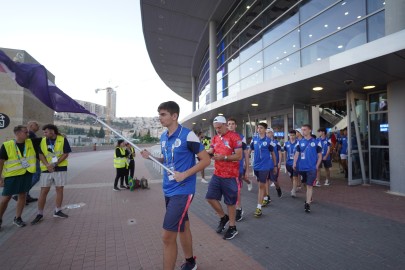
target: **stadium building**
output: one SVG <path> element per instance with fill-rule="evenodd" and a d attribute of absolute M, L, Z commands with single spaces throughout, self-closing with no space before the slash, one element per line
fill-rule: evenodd
<path fill-rule="evenodd" d="M 405 180 L 402 174 L 405 169 L 405 146 L 403 142 L 405 111 L 405 28 L 405 1 L 399 0 L 246 0 L 241 1 L 219 0 L 159 0 L 141 0 L 141 7 L 144 37 L 151 61 L 160 77 L 171 90 L 186 99 L 192 101 L 193 112 L 182 121 L 184 125 L 197 130 L 212 131 L 212 119 L 219 114 L 236 118 L 243 134 L 248 137 L 252 136 L 250 126 L 265 120 L 284 141 L 289 129 L 300 127 L 304 123 L 311 123 L 315 132 L 320 125 L 334 131 L 347 127 L 349 142 L 349 185 L 372 183 L 388 185 L 392 193 L 405 194 Z"/>

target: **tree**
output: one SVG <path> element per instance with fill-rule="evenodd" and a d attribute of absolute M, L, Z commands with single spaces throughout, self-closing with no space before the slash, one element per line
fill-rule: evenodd
<path fill-rule="evenodd" d="M 105 136 L 105 132 L 103 128 L 104 127 L 101 127 L 98 133 L 98 138 L 104 138 Z"/>
<path fill-rule="evenodd" d="M 91 126 L 87 135 L 89 137 L 94 137 L 95 136 L 94 131 L 94 130 Z"/>

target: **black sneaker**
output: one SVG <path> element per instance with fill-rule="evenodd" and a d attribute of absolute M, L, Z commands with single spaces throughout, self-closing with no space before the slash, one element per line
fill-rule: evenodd
<path fill-rule="evenodd" d="M 32 197 L 28 194 L 27 193 L 26 202 L 26 203 L 30 203 L 38 201 L 38 198 L 34 198 Z"/>
<path fill-rule="evenodd" d="M 236 209 L 236 221 L 238 222 L 242 220 L 243 219 L 243 215 L 244 213 L 242 209 L 242 208 L 240 209 Z"/>
<path fill-rule="evenodd" d="M 224 231 L 226 225 L 227 225 L 229 221 L 229 217 L 230 216 L 226 215 L 220 219 L 219 224 L 216 230 L 217 233 L 220 233 Z"/>
<path fill-rule="evenodd" d="M 236 226 L 230 226 L 226 232 L 223 238 L 223 239 L 230 240 L 234 238 L 238 233 L 237 228 L 236 230 Z"/>
<path fill-rule="evenodd" d="M 39 214 L 37 214 L 37 215 L 33 221 L 32 220 L 31 225 L 34 225 L 38 223 L 43 219 L 43 215 Z"/>
<path fill-rule="evenodd" d="M 16 218 L 15 216 L 13 223 L 17 226 L 19 227 L 23 227 L 27 225 L 26 224 L 24 221 L 22 221 L 21 217 Z"/>
<path fill-rule="evenodd" d="M 197 265 L 195 260 L 196 258 L 194 255 L 194 262 L 192 263 L 187 261 L 181 266 L 181 270 L 195 270 L 197 269 Z"/>
<path fill-rule="evenodd" d="M 276 190 L 279 198 L 283 197 L 282 196 L 282 193 L 281 188 L 277 189 Z"/>
<path fill-rule="evenodd" d="M 68 218 L 68 215 L 65 214 L 60 210 L 56 212 L 55 211 L 53 215 L 54 217 L 63 218 Z"/>
<path fill-rule="evenodd" d="M 123 185 L 120 185 L 120 189 L 125 189 L 127 188 Z"/>
<path fill-rule="evenodd" d="M 115 191 L 119 191 L 121 190 L 117 187 L 113 187 L 113 190 Z"/>
<path fill-rule="evenodd" d="M 310 213 L 311 212 L 310 207 L 311 206 L 307 203 L 306 202 L 304 206 L 305 212 Z"/>

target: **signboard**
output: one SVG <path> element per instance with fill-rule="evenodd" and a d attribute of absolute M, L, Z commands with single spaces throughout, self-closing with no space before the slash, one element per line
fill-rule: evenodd
<path fill-rule="evenodd" d="M 0 113 L 0 129 L 4 129 L 7 128 L 10 123 L 10 119 L 9 118 L 6 114 L 2 113 Z"/>

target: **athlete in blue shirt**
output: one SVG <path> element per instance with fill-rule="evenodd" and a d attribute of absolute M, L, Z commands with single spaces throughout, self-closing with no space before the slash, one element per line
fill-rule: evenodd
<path fill-rule="evenodd" d="M 178 120 L 180 109 L 177 103 L 169 101 L 159 105 L 158 110 L 160 123 L 168 129 L 161 136 L 160 143 L 163 157 L 153 157 L 157 160 L 173 171 L 173 175 L 169 173 L 165 170 L 163 177 L 163 191 L 165 196 L 166 206 L 166 212 L 163 224 L 163 269 L 174 269 L 177 257 L 177 235 L 179 235 L 186 261 L 183 266 L 193 269 L 197 268 L 195 259 L 193 255 L 192 243 L 192 239 L 188 217 L 188 209 L 195 193 L 196 181 L 196 173 L 207 167 L 210 163 L 210 157 L 194 132 L 178 124 Z M 141 153 L 144 158 L 148 159 L 151 155 L 147 150 L 143 150 Z M 199 158 L 199 162 L 195 164 L 195 154 Z"/>
<path fill-rule="evenodd" d="M 312 200 L 313 186 L 316 180 L 317 170 L 322 160 L 322 148 L 319 143 L 316 139 L 312 138 L 311 134 L 312 128 L 309 124 L 304 124 L 301 128 L 303 136 L 303 140 L 302 138 L 297 146 L 296 151 L 294 158 L 293 168 L 296 170 L 296 164 L 299 159 L 299 173 L 302 177 L 302 182 L 306 184 L 307 189 L 306 196 L 306 201 L 304 206 L 305 212 L 310 212 L 310 204 Z"/>
<path fill-rule="evenodd" d="M 291 191 L 291 195 L 294 199 L 296 196 L 296 191 L 298 184 L 298 176 L 297 171 L 293 169 L 294 156 L 296 151 L 296 147 L 298 143 L 296 139 L 296 131 L 292 129 L 289 133 L 289 139 L 284 145 L 284 153 L 286 169 L 292 182 L 293 187 Z"/>
<path fill-rule="evenodd" d="M 321 145 L 322 149 L 322 161 L 319 168 L 317 172 L 317 177 L 316 186 L 321 186 L 320 181 L 321 174 L 321 170 L 322 166 L 325 168 L 326 176 L 325 183 L 323 184 L 327 186 L 331 184 L 330 183 L 329 178 L 330 180 L 330 168 L 332 167 L 331 154 L 331 139 L 327 137 L 327 133 L 325 128 L 320 128 L 319 127 L 318 132 L 321 136 L 317 139 Z"/>
<path fill-rule="evenodd" d="M 344 134 L 341 134 L 339 143 L 338 148 L 340 156 L 341 162 L 345 175 L 346 179 L 348 176 L 348 167 L 347 163 L 348 147 L 347 128 L 346 128 L 342 130 L 342 133 Z"/>
<path fill-rule="evenodd" d="M 254 170 L 255 175 L 259 184 L 258 197 L 258 204 L 256 210 L 254 214 L 255 217 L 259 217 L 263 214 L 261 208 L 267 206 L 270 202 L 269 198 L 264 196 L 266 189 L 267 180 L 268 176 L 271 171 L 275 174 L 277 172 L 276 159 L 272 145 L 270 139 L 266 136 L 265 132 L 267 128 L 267 123 L 258 123 L 257 130 L 258 132 L 258 136 L 253 138 L 252 143 L 251 141 L 249 152 L 254 151 L 254 160 L 253 164 Z"/>
<path fill-rule="evenodd" d="M 266 129 L 266 136 L 271 140 L 271 144 L 274 150 L 274 151 L 276 158 L 276 162 L 275 167 L 277 167 L 277 171 L 274 175 L 271 171 L 267 180 L 273 182 L 277 192 L 279 198 L 283 197 L 282 196 L 282 192 L 280 186 L 278 182 L 278 178 L 281 166 L 281 154 L 282 156 L 281 149 L 282 151 L 281 145 L 278 140 L 275 139 L 274 135 L 274 131 L 271 127 Z M 266 191 L 265 196 L 267 196 L 270 201 L 269 192 L 270 185 L 266 185 Z"/>

